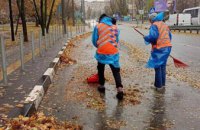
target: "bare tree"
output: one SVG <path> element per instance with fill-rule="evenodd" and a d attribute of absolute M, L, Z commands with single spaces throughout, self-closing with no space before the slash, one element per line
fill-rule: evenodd
<path fill-rule="evenodd" d="M 47 33 L 49 32 L 49 28 L 53 13 L 53 9 L 55 4 L 55 0 L 52 1 L 50 11 L 48 21 L 47 18 L 47 0 L 43 1 L 44 0 L 40 0 L 40 15 L 39 13 L 37 5 L 35 0 L 33 0 L 33 2 L 35 10 L 36 16 L 38 20 L 42 31 L 42 34 L 44 37 L 45 33 L 45 28 Z"/>
<path fill-rule="evenodd" d="M 17 3 L 19 12 L 22 22 L 23 31 L 24 41 L 27 42 L 28 40 L 27 26 L 26 23 L 25 9 L 24 6 L 25 8 L 24 3 L 25 3 L 24 0 L 17 0 Z"/>
<path fill-rule="evenodd" d="M 71 16 L 72 14 L 71 18 L 72 16 L 73 26 L 75 26 L 75 15 L 74 17 L 75 11 L 74 0 L 72 0 L 72 11 Z"/>
<path fill-rule="evenodd" d="M 50 23 L 52 18 L 53 10 L 55 2 L 55 0 L 53 0 L 50 11 L 49 18 L 47 23 L 47 27 L 46 28 L 48 34 Z"/>
<path fill-rule="evenodd" d="M 9 0 L 9 7 L 10 21 L 11 33 L 12 41 L 15 41 L 14 29 L 13 20 L 12 9 L 12 5 L 11 0 Z"/>
<path fill-rule="evenodd" d="M 17 35 L 19 22 L 20 17 L 20 13 L 17 18 L 17 22 L 15 31 L 15 35 Z M 18 7 L 18 4 L 17 5 Z"/>
<path fill-rule="evenodd" d="M 66 13 L 65 15 L 66 11 L 65 5 L 66 1 L 64 0 L 62 0 L 62 21 L 63 27 L 64 31 L 63 29 L 65 35 L 67 33 L 66 20 Z"/>
<path fill-rule="evenodd" d="M 40 13 L 41 17 L 40 20 L 40 24 L 42 31 L 42 35 L 45 36 L 45 26 L 44 23 L 45 25 L 44 21 L 45 23 L 44 16 L 44 1 L 42 0 L 40 0 Z"/>
<path fill-rule="evenodd" d="M 110 7 L 113 13 L 117 13 L 117 12 L 121 14 L 122 15 L 127 15 L 128 11 L 127 3 L 126 0 L 110 0 Z"/>
<path fill-rule="evenodd" d="M 92 10 L 90 7 L 87 9 L 87 19 L 90 19 L 91 18 Z"/>

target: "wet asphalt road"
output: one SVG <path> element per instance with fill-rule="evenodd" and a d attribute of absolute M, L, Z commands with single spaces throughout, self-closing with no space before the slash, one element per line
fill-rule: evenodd
<path fill-rule="evenodd" d="M 179 80 L 183 80 L 189 82 L 194 86 L 200 88 L 200 78 L 199 80 L 200 74 L 200 35 L 198 34 L 181 33 L 175 32 L 172 31 L 172 46 L 173 44 L 171 55 L 178 59 L 179 60 L 189 65 L 189 68 L 188 68 L 184 70 L 179 70 L 177 69 L 173 72 L 171 72 L 175 74 L 173 75 L 180 74 L 177 76 Z M 120 39 L 128 42 L 134 44 L 143 49 L 145 49 L 145 52 L 149 54 L 150 52 L 151 47 L 144 44 L 144 41 L 140 34 L 133 30 L 130 25 L 122 25 L 120 26 L 119 27 L 121 32 Z M 146 35 L 148 34 L 148 30 L 140 29 L 139 29 L 142 33 Z M 173 59 L 169 58 L 169 62 L 172 62 L 172 60 Z M 195 80 L 195 84 L 194 82 Z"/>
<path fill-rule="evenodd" d="M 172 55 L 176 57 L 181 59 L 186 62 L 192 67 L 197 68 L 200 70 L 200 35 L 198 34 L 180 33 L 174 33 L 172 30 L 172 42 L 173 46 Z M 121 25 L 123 26 L 119 26 L 119 27 L 121 31 L 120 39 L 127 41 L 131 43 L 137 44 L 142 47 L 146 47 L 144 44 L 143 37 L 142 39 L 141 35 L 134 31 L 130 26 L 126 25 Z M 148 30 L 140 29 L 138 29 L 146 35 L 148 34 Z"/>
<path fill-rule="evenodd" d="M 129 47 L 125 45 L 121 45 L 121 58 L 122 78 L 125 89 L 131 87 L 139 89 L 142 96 L 138 98 L 142 103 L 135 105 L 129 104 L 122 105 L 123 102 L 118 102 L 115 96 L 116 92 L 114 83 L 109 68 L 107 67 L 106 77 L 108 80 L 106 84 L 106 94 L 103 96 L 98 93 L 96 89 L 97 85 L 95 84 L 88 84 L 84 81 L 88 76 L 96 72 L 96 60 L 92 57 L 96 49 L 92 47 L 90 37 L 80 43 L 76 43 L 74 48 L 72 48 L 72 53 L 70 57 L 78 61 L 76 64 L 61 67 L 56 75 L 54 83 L 50 87 L 45 97 L 40 106 L 39 111 L 42 111 L 48 115 L 52 115 L 63 121 L 68 120 L 81 124 L 85 130 L 146 130 L 200 130 L 200 90 L 192 87 L 189 83 L 177 80 L 175 77 L 169 75 L 167 78 L 167 82 L 166 91 L 163 93 L 159 93 L 152 89 L 154 77 L 154 72 L 145 68 L 144 67 L 145 62 L 137 59 L 131 56 L 133 48 Z M 192 35 L 184 39 L 188 39 L 181 42 L 179 40 L 183 39 L 187 35 L 179 34 L 175 34 L 174 41 L 178 44 L 174 46 L 174 52 L 176 49 L 176 56 L 181 58 L 186 54 L 192 61 L 190 65 L 193 66 L 198 66 L 198 55 L 200 52 L 192 50 L 188 55 L 182 51 L 185 45 L 199 47 L 197 44 L 192 42 L 188 43 L 187 40 L 190 38 L 195 37 L 196 41 L 200 40 L 198 35 Z M 143 40 L 134 32 L 129 28 L 124 26 L 120 26 L 121 34 L 121 39 L 126 41 L 143 50 L 149 51 L 149 48 L 144 46 Z M 103 100 L 104 108 L 100 110 L 88 107 L 88 101 L 92 100 L 97 97 Z M 88 98 L 83 95 L 88 92 L 91 96 Z M 193 47 L 187 47 L 186 50 L 189 51 Z M 194 59 L 190 58 L 194 56 Z M 199 68 L 194 67 L 198 70 Z"/>

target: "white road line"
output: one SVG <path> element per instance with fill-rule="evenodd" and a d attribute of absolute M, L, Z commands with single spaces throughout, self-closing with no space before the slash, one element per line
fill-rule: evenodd
<path fill-rule="evenodd" d="M 186 46 L 191 47 L 196 49 L 200 49 L 200 47 L 198 46 L 194 46 L 186 44 L 182 44 L 181 42 L 180 44 L 174 43 L 177 45 L 182 46 Z M 173 45 L 173 44 L 172 43 L 172 45 Z"/>

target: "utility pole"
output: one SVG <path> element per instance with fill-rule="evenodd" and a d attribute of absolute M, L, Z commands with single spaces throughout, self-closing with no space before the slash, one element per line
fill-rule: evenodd
<path fill-rule="evenodd" d="M 82 17 L 82 21 L 85 25 L 85 0 L 81 0 L 81 9 Z"/>
<path fill-rule="evenodd" d="M 132 21 L 133 19 L 134 7 L 134 2 L 135 1 L 131 0 L 132 4 Z"/>
<path fill-rule="evenodd" d="M 142 11 L 143 9 L 142 18 L 142 25 L 144 22 L 144 0 L 142 0 Z"/>

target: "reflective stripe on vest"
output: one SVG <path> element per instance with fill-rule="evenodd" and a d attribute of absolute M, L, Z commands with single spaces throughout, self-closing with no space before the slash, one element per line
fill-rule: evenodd
<path fill-rule="evenodd" d="M 101 54 L 114 54 L 118 53 L 118 48 L 117 50 L 118 45 L 116 41 L 117 35 L 118 34 L 117 27 L 115 25 L 111 26 L 106 25 L 106 24 L 101 23 L 97 25 L 99 38 L 98 37 L 97 45 L 98 47 L 97 52 Z"/>
<path fill-rule="evenodd" d="M 169 28 L 164 22 L 160 21 L 158 22 L 154 22 L 153 24 L 157 26 L 159 33 L 159 37 L 158 37 L 156 45 L 153 45 L 153 48 L 157 48 L 158 49 L 169 46 L 172 46 L 169 35 L 169 30 L 170 32 Z"/>

